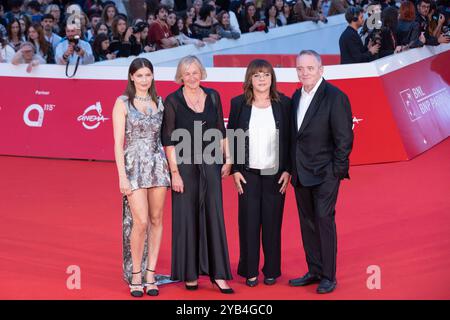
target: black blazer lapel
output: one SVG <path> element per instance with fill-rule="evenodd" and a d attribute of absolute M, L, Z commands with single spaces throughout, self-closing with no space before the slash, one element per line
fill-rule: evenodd
<path fill-rule="evenodd" d="M 276 128 L 279 128 L 279 124 L 281 120 L 282 117 L 281 110 L 280 111 L 281 106 L 280 102 L 277 102 L 273 101 L 272 106 L 272 110 L 276 126 Z"/>
<path fill-rule="evenodd" d="M 296 90 L 292 98 L 292 115 L 294 119 L 293 120 L 294 124 L 293 128 L 297 134 L 298 130 L 297 113 L 298 111 L 299 103 L 301 95 L 301 90 L 299 89 L 300 90 Z"/>
<path fill-rule="evenodd" d="M 321 100 L 322 100 L 324 94 L 326 83 L 326 82 L 323 78 L 322 82 L 318 88 L 316 93 L 309 106 L 304 118 L 301 126 L 298 132 L 298 135 L 301 135 L 305 128 L 311 120 L 319 108 Z"/>
<path fill-rule="evenodd" d="M 242 108 L 240 118 L 244 127 L 243 129 L 246 130 L 250 129 L 249 128 L 249 124 L 251 113 L 251 106 L 248 106 L 244 100 L 241 106 Z"/>

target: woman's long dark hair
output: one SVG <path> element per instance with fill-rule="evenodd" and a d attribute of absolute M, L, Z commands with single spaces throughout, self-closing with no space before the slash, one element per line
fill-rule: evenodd
<path fill-rule="evenodd" d="M 38 38 L 39 48 L 42 52 L 44 56 L 47 56 L 48 55 L 50 50 L 51 50 L 50 44 L 46 41 L 44 33 L 42 26 L 38 23 L 34 23 L 27 29 L 29 30 L 32 26 L 38 34 Z M 29 38 L 29 34 L 28 37 L 28 41 L 32 42 L 34 45 L 34 41 Z M 28 31 L 27 33 L 27 34 L 30 33 Z"/>
<path fill-rule="evenodd" d="M 23 35 L 23 31 L 21 27 L 21 25 L 18 19 L 15 18 L 10 21 L 7 26 L 7 30 L 8 40 L 12 41 L 12 26 L 15 22 L 16 23 L 19 25 L 19 30 L 17 36 L 18 40 L 21 40 Z"/>
<path fill-rule="evenodd" d="M 274 70 L 272 66 L 268 61 L 261 59 L 256 59 L 251 61 L 247 68 L 244 83 L 243 85 L 245 101 L 246 101 L 247 105 L 252 105 L 254 98 L 252 83 L 252 79 L 253 75 L 259 72 L 266 72 L 271 74 L 271 84 L 269 93 L 271 101 L 279 101 L 280 99 L 279 94 L 276 87 L 276 76 Z"/>
<path fill-rule="evenodd" d="M 107 50 L 103 50 L 102 47 L 102 43 L 107 40 L 109 40 L 109 38 L 106 34 L 102 33 L 101 33 L 96 36 L 92 46 L 93 48 L 94 53 L 98 56 L 106 54 L 110 52 Z"/>
<path fill-rule="evenodd" d="M 142 68 L 149 68 L 154 76 L 154 70 L 152 63 L 148 59 L 144 58 L 136 58 L 131 62 L 128 72 L 128 80 L 127 87 L 124 93 L 125 96 L 127 96 L 132 106 L 134 106 L 133 102 L 136 95 L 136 91 L 135 86 L 131 78 L 132 75 L 137 71 Z M 151 98 L 156 104 L 158 100 L 155 84 L 154 77 L 153 78 L 152 83 L 148 91 Z"/>
<path fill-rule="evenodd" d="M 111 31 L 112 29 L 112 34 L 113 38 L 120 40 L 118 41 L 123 41 L 125 35 L 129 26 L 126 17 L 125 19 L 122 15 L 118 15 L 116 16 L 115 16 L 112 22 Z M 117 27 L 120 20 L 123 20 L 126 24 L 126 28 L 124 32 L 122 34 L 120 33 L 119 32 Z"/>
<path fill-rule="evenodd" d="M 384 28 L 389 30 L 395 33 L 397 28 L 398 20 L 398 11 L 395 7 L 389 6 L 383 10 L 381 15 L 382 19 L 382 24 Z"/>

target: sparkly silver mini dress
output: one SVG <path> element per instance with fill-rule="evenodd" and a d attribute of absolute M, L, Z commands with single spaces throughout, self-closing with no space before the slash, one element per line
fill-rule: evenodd
<path fill-rule="evenodd" d="M 170 182 L 169 170 L 166 156 L 161 141 L 161 129 L 164 107 L 161 99 L 159 96 L 156 111 L 149 107 L 146 115 L 138 110 L 131 104 L 126 96 L 119 97 L 125 103 L 127 111 L 125 130 L 125 144 L 124 151 L 125 169 L 127 177 L 131 185 L 132 190 L 144 188 L 161 187 L 170 187 Z M 132 264 L 130 242 L 130 238 L 132 226 L 132 216 L 127 197 L 123 196 L 123 262 L 124 280 L 129 283 L 131 280 Z M 145 271 L 148 255 L 147 240 L 145 240 L 145 246 L 141 268 Z"/>

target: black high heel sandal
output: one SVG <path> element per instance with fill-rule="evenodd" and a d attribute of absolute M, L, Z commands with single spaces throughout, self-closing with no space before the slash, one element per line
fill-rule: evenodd
<path fill-rule="evenodd" d="M 135 284 L 131 283 L 129 284 L 130 292 L 131 296 L 136 297 L 142 297 L 144 293 L 144 288 L 142 284 Z M 142 272 L 140 271 L 138 272 L 132 272 L 132 275 L 139 274 Z"/>
<path fill-rule="evenodd" d="M 221 288 L 218 284 L 215 279 L 211 278 L 210 279 L 210 280 L 213 286 L 213 288 L 215 284 L 219 289 L 222 294 L 233 294 L 234 292 L 235 291 L 231 288 Z"/>
<path fill-rule="evenodd" d="M 185 283 L 185 288 L 188 290 L 193 291 L 198 289 L 198 283 L 194 285 L 189 285 Z"/>
<path fill-rule="evenodd" d="M 159 290 L 157 289 L 148 289 L 147 287 L 150 285 L 156 285 L 156 281 L 149 283 L 146 282 L 144 285 L 145 286 L 147 295 L 152 296 L 158 296 L 159 294 Z M 152 272 L 155 273 L 155 270 L 152 270 L 147 268 L 146 271 Z"/>

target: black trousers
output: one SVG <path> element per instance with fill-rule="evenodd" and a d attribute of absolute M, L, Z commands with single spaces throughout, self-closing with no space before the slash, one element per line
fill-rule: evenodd
<path fill-rule="evenodd" d="M 299 214 L 303 245 L 305 252 L 309 272 L 320 275 L 334 282 L 336 275 L 336 266 L 337 240 L 335 218 L 335 209 L 340 181 L 339 179 L 333 177 L 326 180 L 319 185 L 308 187 L 302 186 L 294 188 Z"/>
<path fill-rule="evenodd" d="M 232 279 L 223 211 L 222 194 L 221 166 L 216 164 L 209 165 L 205 164 L 179 164 L 178 168 L 184 184 L 184 193 L 172 192 L 172 257 L 171 280 L 192 281 L 198 279 L 199 275 L 207 275 L 215 279 Z"/>
<path fill-rule="evenodd" d="M 238 268 L 238 274 L 244 277 L 249 278 L 256 277 L 259 273 L 260 250 L 261 230 L 262 232 L 262 244 L 264 255 L 264 265 L 262 270 L 265 277 L 270 278 L 275 278 L 281 276 L 281 230 L 285 195 L 279 192 L 281 185 L 277 183 L 282 173 L 274 175 L 261 175 L 244 170 L 243 175 L 247 183 L 242 185 L 244 193 L 239 196 L 239 211 L 238 215 L 239 227 L 240 258 Z"/>

